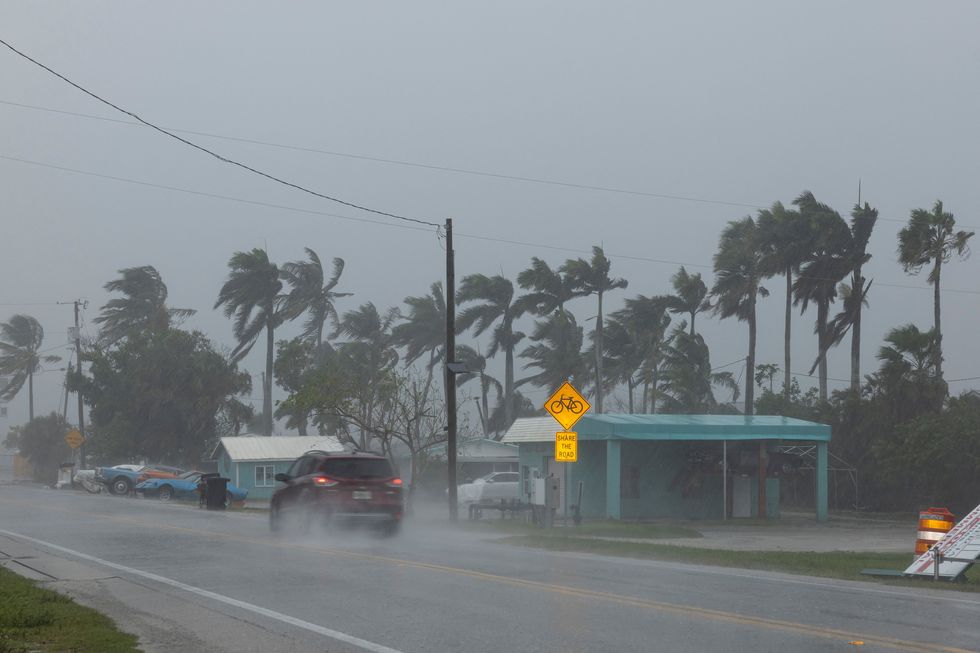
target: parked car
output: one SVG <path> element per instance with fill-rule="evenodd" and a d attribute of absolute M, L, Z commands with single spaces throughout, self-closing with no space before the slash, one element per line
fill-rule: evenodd
<path fill-rule="evenodd" d="M 488 503 L 504 501 L 510 502 L 520 500 L 520 476 L 518 472 L 493 472 L 470 483 L 459 485 L 457 491 L 457 500 L 460 506 L 465 506 L 475 503 Z"/>
<path fill-rule="evenodd" d="M 136 485 L 135 489 L 138 494 L 150 498 L 155 497 L 162 501 L 181 500 L 199 500 L 200 496 L 198 485 L 204 473 L 196 471 L 186 472 L 175 478 L 150 478 Z M 229 482 L 226 487 L 226 494 L 225 505 L 228 506 L 234 503 L 243 503 L 247 497 L 247 490 L 242 489 Z"/>
<path fill-rule="evenodd" d="M 286 473 L 277 473 L 275 479 L 285 485 L 274 492 L 270 502 L 270 529 L 275 532 L 282 529 L 285 521 L 294 522 L 305 532 L 313 523 L 331 527 L 342 524 L 367 524 L 375 526 L 385 535 L 394 535 L 400 528 L 404 512 L 402 480 L 395 473 L 388 459 L 379 455 L 361 452 L 330 453 L 311 451 L 297 459 Z"/>
<path fill-rule="evenodd" d="M 113 495 L 126 495 L 139 483 L 149 478 L 175 478 L 184 472 L 177 468 L 162 466 L 150 466 L 125 464 L 109 467 L 100 467 L 95 469 L 95 477 L 96 481 L 106 486 Z"/>

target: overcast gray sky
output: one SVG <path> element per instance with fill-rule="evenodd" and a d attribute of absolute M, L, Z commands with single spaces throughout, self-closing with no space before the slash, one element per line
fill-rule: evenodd
<path fill-rule="evenodd" d="M 910 278 L 895 261 L 896 235 L 911 210 L 941 199 L 965 229 L 979 226 L 980 4 L 972 0 L 933 2 L 562 2 L 89 2 L 6 1 L 0 5 L 0 37 L 85 87 L 161 126 L 369 157 L 733 203 L 729 205 L 547 185 L 193 136 L 201 144 L 297 183 L 358 203 L 435 222 L 455 219 L 458 278 L 475 271 L 515 278 L 535 254 L 556 265 L 601 243 L 630 287 L 608 299 L 613 311 L 627 295 L 665 293 L 677 265 L 627 257 L 684 263 L 710 280 L 712 255 L 725 222 L 779 199 L 788 203 L 805 188 L 847 216 L 863 181 L 863 198 L 881 211 L 865 275 L 875 279 L 864 324 L 864 372 L 876 367 L 874 355 L 888 329 L 911 321 L 929 328 L 933 309 L 925 275 Z M 107 297 L 101 286 L 124 267 L 154 264 L 169 287 L 171 305 L 199 310 L 186 324 L 231 347 L 231 323 L 212 308 L 233 251 L 265 246 L 278 264 L 303 257 L 303 246 L 348 261 L 340 289 L 357 293 L 338 307 L 346 311 L 369 299 L 384 308 L 421 293 L 444 274 L 443 251 L 433 229 L 371 224 L 97 178 L 10 160 L 16 159 L 297 209 L 377 219 L 249 175 L 147 129 L 10 104 L 126 119 L 9 51 L 0 47 L 0 157 L 3 233 L 0 255 L 0 319 L 27 312 L 43 322 L 49 347 L 61 346 L 73 313 L 53 302 L 85 297 L 87 331 Z M 944 269 L 944 342 L 947 379 L 980 376 L 980 350 L 975 335 L 980 309 L 980 255 Z M 782 362 L 781 279 L 774 279 L 760 313 L 759 362 Z M 745 356 L 748 329 L 738 322 L 700 321 L 716 366 Z M 806 372 L 815 352 L 812 313 L 794 319 L 794 371 Z M 59 409 L 61 372 L 39 377 L 37 413 Z M 830 356 L 830 377 L 848 378 L 848 347 Z M 592 300 L 577 300 L 572 307 L 581 322 L 595 313 Z M 26 395 L 10 404 L 12 424 L 26 419 Z M 260 345 L 244 362 L 254 374 L 263 369 Z M 520 241 L 528 245 L 476 240 L 468 235 Z M 297 324 L 280 329 L 282 338 L 296 334 Z M 954 394 L 978 382 L 955 382 Z"/>

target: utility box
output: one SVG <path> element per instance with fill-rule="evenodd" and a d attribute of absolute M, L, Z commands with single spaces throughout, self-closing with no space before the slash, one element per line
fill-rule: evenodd
<path fill-rule="evenodd" d="M 548 509 L 557 509 L 560 504 L 560 480 L 558 477 L 551 476 L 542 480 L 546 481 L 545 489 L 544 504 Z"/>
<path fill-rule="evenodd" d="M 209 510 L 225 510 L 226 506 L 227 485 L 230 479 L 217 476 L 206 478 L 206 489 L 205 494 L 206 508 Z"/>
<path fill-rule="evenodd" d="M 530 503 L 533 505 L 545 505 L 545 501 L 546 491 L 545 493 L 546 482 L 546 478 L 531 478 L 532 486 L 531 499 Z"/>

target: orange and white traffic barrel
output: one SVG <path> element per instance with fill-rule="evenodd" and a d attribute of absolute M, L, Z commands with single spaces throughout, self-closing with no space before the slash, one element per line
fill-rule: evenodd
<path fill-rule="evenodd" d="M 945 508 L 931 507 L 919 514 L 918 530 L 914 554 L 919 555 L 929 550 L 934 544 L 942 539 L 955 525 L 954 515 Z"/>

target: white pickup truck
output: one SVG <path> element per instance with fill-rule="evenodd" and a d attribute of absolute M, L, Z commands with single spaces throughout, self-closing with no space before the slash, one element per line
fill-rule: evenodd
<path fill-rule="evenodd" d="M 465 506 L 475 503 L 497 503 L 503 500 L 507 502 L 520 500 L 519 472 L 494 472 L 472 482 L 458 486 L 457 499 L 460 506 Z"/>

